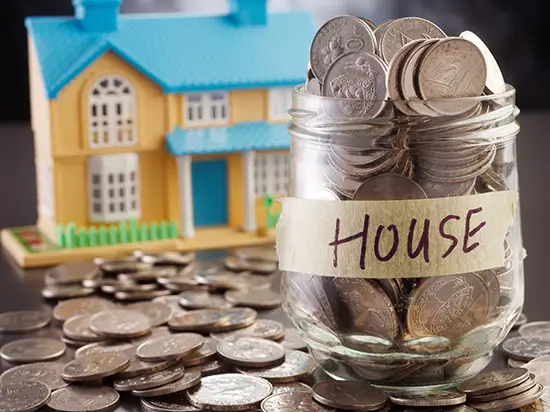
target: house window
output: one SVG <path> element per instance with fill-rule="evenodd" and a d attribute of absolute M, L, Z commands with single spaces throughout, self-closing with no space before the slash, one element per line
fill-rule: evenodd
<path fill-rule="evenodd" d="M 213 92 L 209 93 L 194 93 L 185 95 L 184 113 L 185 125 L 194 125 L 218 123 L 226 123 L 229 118 L 229 98 L 227 92 Z"/>
<path fill-rule="evenodd" d="M 288 153 L 265 154 L 259 153 L 255 156 L 254 166 L 255 190 L 256 197 L 261 197 L 267 195 L 285 195 L 288 193 L 289 165 L 290 158 Z"/>
<path fill-rule="evenodd" d="M 292 108 L 292 96 L 293 88 L 273 88 L 269 90 L 269 118 L 272 120 L 284 120 L 289 119 L 288 111 Z"/>
<path fill-rule="evenodd" d="M 136 96 L 133 88 L 127 80 L 117 75 L 106 75 L 96 81 L 89 90 L 88 98 L 89 140 L 90 148 L 100 148 L 133 145 L 137 143 L 137 111 Z"/>
<path fill-rule="evenodd" d="M 112 222 L 134 218 L 139 218 L 141 214 L 140 205 L 139 176 L 139 159 L 137 154 L 133 153 L 96 156 L 88 158 L 88 193 L 89 213 L 90 221 L 95 223 Z"/>
<path fill-rule="evenodd" d="M 46 161 L 40 160 L 36 162 L 38 194 L 38 208 L 40 217 L 43 217 L 51 221 L 55 220 L 54 219 L 54 183 L 52 165 Z"/>

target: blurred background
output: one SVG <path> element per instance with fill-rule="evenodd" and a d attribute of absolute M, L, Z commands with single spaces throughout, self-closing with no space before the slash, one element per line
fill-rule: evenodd
<path fill-rule="evenodd" d="M 338 14 L 352 14 L 367 17 L 377 23 L 400 16 L 420 16 L 433 20 L 449 35 L 456 35 L 466 29 L 476 32 L 488 44 L 500 65 L 507 81 L 518 89 L 518 104 L 523 109 L 542 109 L 550 107 L 550 99 L 546 98 L 546 92 L 550 90 L 550 77 L 545 75 L 550 68 L 550 54 L 546 46 L 550 29 L 548 9 L 541 0 L 515 1 L 511 0 L 299 0 L 269 0 L 270 10 L 306 9 L 314 13 L 318 24 Z M 29 117 L 26 53 L 26 35 L 23 21 L 26 16 L 37 15 L 73 15 L 71 0 L 3 0 L 0 9 L 0 41 L 3 53 L 3 61 L 0 65 L 0 77 L 3 81 L 2 94 L 0 101 L 0 123 L 27 121 Z M 219 14 L 227 12 L 227 0 L 124 0 L 122 9 L 123 13 L 180 12 L 199 14 Z"/>

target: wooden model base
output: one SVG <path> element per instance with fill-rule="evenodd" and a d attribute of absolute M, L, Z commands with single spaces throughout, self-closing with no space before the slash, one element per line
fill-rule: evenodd
<path fill-rule="evenodd" d="M 34 225 L 20 228 L 5 229 L 1 231 L 1 239 L 3 247 L 14 259 L 19 266 L 25 268 L 49 266 L 76 260 L 90 260 L 96 257 L 116 258 L 127 255 L 136 250 L 151 252 L 174 251 L 192 251 L 238 247 L 269 244 L 275 242 L 275 231 L 270 231 L 267 236 L 259 236 L 253 233 L 238 232 L 230 228 L 209 228 L 197 229 L 194 239 L 173 239 L 121 244 L 117 245 L 96 246 L 68 249 L 62 249 L 44 237 Z"/>

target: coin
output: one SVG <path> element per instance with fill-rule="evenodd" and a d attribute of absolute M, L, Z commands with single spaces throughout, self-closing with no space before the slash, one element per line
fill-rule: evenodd
<path fill-rule="evenodd" d="M 465 31 L 460 34 L 460 37 L 469 41 L 478 47 L 484 58 L 487 68 L 487 77 L 485 87 L 489 93 L 494 94 L 502 93 L 506 91 L 506 84 L 500 68 L 494 56 L 486 45 L 477 35 L 470 31 Z"/>
<path fill-rule="evenodd" d="M 391 200 L 414 199 L 425 199 L 427 196 L 423 189 L 417 183 L 410 179 L 401 175 L 393 173 L 385 173 L 369 179 L 362 183 L 353 196 L 353 200 Z"/>
<path fill-rule="evenodd" d="M 185 252 L 171 251 L 158 254 L 139 254 L 139 258 L 144 262 L 154 265 L 168 265 L 185 266 L 190 264 L 194 261 L 196 257 L 195 253 L 189 252 Z"/>
<path fill-rule="evenodd" d="M 424 39 L 445 38 L 446 36 L 442 30 L 430 21 L 416 17 L 406 17 L 389 22 L 380 39 L 380 54 L 384 60 L 389 63 L 393 57 L 401 47 L 414 40 Z"/>
<path fill-rule="evenodd" d="M 61 357 L 65 354 L 66 348 L 64 343 L 54 339 L 40 338 L 27 338 L 25 339 L 15 340 L 4 345 L 0 350 L 0 357 L 8 362 L 17 363 L 27 363 L 53 360 Z"/>
<path fill-rule="evenodd" d="M 176 393 L 181 392 L 194 386 L 200 383 L 201 379 L 201 373 L 197 370 L 188 369 L 190 370 L 186 370 L 185 375 L 179 379 L 173 382 L 160 386 L 149 389 L 139 390 L 133 390 L 132 395 L 140 397 L 152 397 L 168 395 Z"/>
<path fill-rule="evenodd" d="M 7 370 L 0 375 L 0 384 L 10 384 L 19 383 L 27 381 L 40 382 L 46 385 L 53 391 L 69 385 L 65 381 L 61 379 L 60 372 L 65 363 L 57 362 L 40 362 L 36 363 L 28 364 L 13 367 Z"/>
<path fill-rule="evenodd" d="M 130 378 L 138 376 L 151 374 L 157 372 L 167 369 L 177 363 L 179 361 L 176 358 L 164 361 L 152 362 L 147 362 L 139 359 L 135 353 L 135 347 L 130 360 L 130 363 L 128 367 L 122 371 L 117 373 L 116 376 L 118 378 Z"/>
<path fill-rule="evenodd" d="M 36 411 L 49 402 L 51 394 L 50 388 L 41 382 L 26 381 L 12 384 L 0 384 L 0 410 L 3 412 L 29 412 Z"/>
<path fill-rule="evenodd" d="M 287 350 L 307 350 L 307 345 L 301 337 L 298 332 L 295 328 L 285 328 L 285 335 L 283 340 L 280 344 Z"/>
<path fill-rule="evenodd" d="M 244 337 L 250 337 L 274 340 L 281 340 L 284 336 L 284 328 L 282 324 L 276 321 L 265 319 L 258 319 L 250 326 L 243 328 L 226 332 L 215 332 L 211 333 L 211 337 L 218 340 L 223 340 L 232 341 Z"/>
<path fill-rule="evenodd" d="M 502 350 L 510 356 L 516 359 L 529 361 L 541 356 L 550 355 L 550 341 L 536 337 L 523 336 L 519 337 L 510 338 L 504 341 L 501 346 Z"/>
<path fill-rule="evenodd" d="M 526 391 L 516 395 L 488 402 L 471 404 L 475 409 L 480 411 L 503 412 L 523 407 L 534 402 L 540 398 L 544 391 L 543 387 L 537 384 L 536 386 Z"/>
<path fill-rule="evenodd" d="M 455 391 L 447 390 L 443 390 L 432 393 L 427 391 L 417 392 L 402 392 L 389 394 L 390 399 L 394 404 L 417 407 L 449 406 L 463 404 L 466 400 L 466 394 Z"/>
<path fill-rule="evenodd" d="M 105 299 L 97 298 L 77 298 L 64 301 L 57 304 L 53 311 L 53 315 L 56 320 L 63 322 L 73 316 L 88 314 L 94 314 L 103 311 L 111 310 L 116 308 L 115 304 Z"/>
<path fill-rule="evenodd" d="M 314 401 L 311 393 L 305 392 L 286 392 L 269 396 L 261 402 L 261 411 L 266 412 L 296 411 L 305 412 L 334 412 L 336 409 L 324 406 Z"/>
<path fill-rule="evenodd" d="M 124 352 L 131 353 L 129 354 L 135 353 L 135 346 L 130 343 L 124 342 L 101 342 L 99 343 L 94 343 L 86 345 L 76 350 L 75 354 L 75 358 L 95 354 L 121 353 Z"/>
<path fill-rule="evenodd" d="M 513 358 L 508 358 L 507 361 L 508 366 L 512 368 L 521 368 L 525 366 L 528 363 L 524 361 L 520 361 Z"/>
<path fill-rule="evenodd" d="M 50 322 L 51 316 L 48 312 L 36 311 L 15 311 L 13 312 L 7 312 L 0 314 L 0 333 L 17 333 L 33 331 L 47 326 Z"/>
<path fill-rule="evenodd" d="M 99 276 L 97 265 L 90 261 L 78 261 L 74 262 L 68 262 L 57 266 L 47 271 L 43 278 L 46 285 L 68 285 L 77 284 L 87 280 L 93 279 Z"/>
<path fill-rule="evenodd" d="M 107 353 L 86 355 L 80 356 L 74 360 L 66 364 L 61 371 L 61 375 L 64 380 L 71 382 L 78 382 L 95 381 L 102 378 L 113 375 L 125 369 L 130 364 L 130 355 L 124 353 Z"/>
<path fill-rule="evenodd" d="M 197 310 L 178 314 L 171 318 L 168 323 L 169 328 L 175 331 L 189 331 L 206 332 L 214 329 L 222 325 L 229 325 L 229 319 L 227 312 L 218 310 L 205 309 L 203 310 Z"/>
<path fill-rule="evenodd" d="M 208 361 L 215 357 L 217 353 L 216 350 L 217 344 L 218 343 L 211 338 L 207 337 L 204 340 L 204 344 L 198 349 L 187 355 L 181 359 L 181 364 L 188 367 L 199 365 Z"/>
<path fill-rule="evenodd" d="M 94 263 L 99 264 L 102 271 L 107 272 L 111 274 L 115 274 L 126 273 L 126 274 L 133 273 L 150 269 L 151 265 L 147 263 L 138 261 L 135 257 L 129 257 L 125 259 L 111 260 L 106 260 L 100 259 Z"/>
<path fill-rule="evenodd" d="M 217 346 L 217 351 L 220 357 L 228 362 L 239 366 L 250 367 L 267 367 L 277 365 L 283 362 L 285 357 L 285 352 L 280 344 L 264 339 L 252 338 L 240 338 L 234 341 L 220 341 Z"/>
<path fill-rule="evenodd" d="M 116 390 L 121 391 L 144 390 L 168 384 L 177 380 L 184 376 L 185 368 L 181 365 L 175 365 L 164 370 L 145 375 L 128 378 L 116 379 L 113 381 L 113 385 Z"/>
<path fill-rule="evenodd" d="M 106 412 L 113 411 L 117 406 L 120 400 L 120 396 L 117 391 L 105 386 L 71 386 L 58 390 L 52 394 L 48 407 L 55 411 L 64 412 L 79 412 L 83 411 L 90 412 Z"/>
<path fill-rule="evenodd" d="M 64 299 L 77 298 L 89 296 L 95 293 L 95 290 L 92 288 L 88 288 L 78 285 L 49 285 L 42 289 L 42 297 L 49 299 Z"/>
<path fill-rule="evenodd" d="M 140 270 L 135 272 L 123 273 L 119 273 L 117 276 L 118 281 L 124 283 L 147 282 L 154 282 L 157 278 L 162 277 L 175 277 L 179 272 L 177 268 L 171 267 L 153 268 L 151 267 L 144 270 Z"/>
<path fill-rule="evenodd" d="M 129 310 L 120 309 L 97 313 L 90 318 L 90 329 L 98 335 L 113 338 L 125 338 L 138 337 L 149 333 L 151 329 L 151 323 L 149 317 L 139 312 Z"/>
<path fill-rule="evenodd" d="M 285 354 L 285 359 L 283 363 L 277 366 L 265 368 L 250 368 L 238 367 L 237 370 L 244 374 L 263 378 L 273 383 L 288 383 L 296 381 L 312 374 L 316 366 L 315 362 L 311 356 L 300 351 L 288 350 Z"/>
<path fill-rule="evenodd" d="M 298 382 L 288 382 L 290 383 L 285 383 L 273 384 L 273 389 L 272 393 L 273 395 L 281 393 L 294 392 L 305 392 L 312 393 L 312 388 L 304 383 Z"/>
<path fill-rule="evenodd" d="M 189 403 L 184 392 L 151 399 L 141 399 L 142 409 L 149 412 L 196 412 L 201 411 Z"/>
<path fill-rule="evenodd" d="M 539 321 L 537 322 L 530 322 L 525 324 L 520 327 L 518 331 L 520 335 L 525 336 L 535 337 L 543 339 L 550 340 L 550 321 Z"/>
<path fill-rule="evenodd" d="M 130 310 L 134 310 L 142 313 L 146 315 L 149 319 L 153 328 L 167 323 L 172 316 L 172 311 L 171 307 L 163 303 L 159 302 L 138 302 L 140 303 L 129 304 L 126 308 Z"/>
<path fill-rule="evenodd" d="M 318 402 L 327 406 L 347 410 L 358 410 L 373 411 L 379 409 L 385 405 L 388 398 L 384 392 L 370 385 L 358 382 L 348 381 L 341 382 L 333 381 L 323 381 L 313 385 L 313 398 Z"/>
<path fill-rule="evenodd" d="M 509 368 L 496 371 L 479 374 L 463 382 L 458 386 L 458 390 L 465 393 L 469 396 L 477 396 L 507 389 L 514 386 L 518 385 L 529 378 L 529 373 L 526 369 L 520 368 Z"/>
<path fill-rule="evenodd" d="M 266 309 L 272 309 L 280 306 L 282 304 L 280 294 L 273 292 L 268 289 L 251 289 L 249 290 L 227 291 L 225 294 L 225 299 L 229 302 L 237 306 L 244 306 L 259 310 Z"/>
<path fill-rule="evenodd" d="M 168 290 L 152 290 L 154 291 L 140 292 L 122 292 L 120 291 L 115 293 L 115 299 L 126 302 L 130 302 L 144 300 L 151 300 L 158 297 L 170 295 L 171 292 Z"/>
<path fill-rule="evenodd" d="M 90 322 L 91 315 L 78 315 L 70 318 L 64 322 L 63 327 L 63 331 L 64 335 L 71 339 L 78 341 L 91 342 L 97 342 L 103 340 L 103 338 L 91 331 L 89 326 Z"/>
<path fill-rule="evenodd" d="M 105 284 L 101 286 L 101 292 L 109 294 L 115 294 L 118 292 L 127 292 L 131 293 L 138 292 L 149 292 L 158 290 L 158 286 L 156 283 L 152 284 L 141 284 L 130 282 L 115 282 L 112 284 Z"/>
<path fill-rule="evenodd" d="M 326 72 L 336 59 L 345 53 L 363 51 L 370 52 L 374 52 L 376 43 L 373 31 L 364 21 L 357 17 L 351 16 L 339 16 L 328 21 L 318 30 L 312 41 L 310 52 L 310 62 L 312 71 L 317 79 L 324 79 Z"/>
<path fill-rule="evenodd" d="M 159 337 L 167 336 L 171 335 L 171 333 L 170 329 L 166 326 L 162 326 L 151 329 L 150 333 L 147 334 L 139 337 L 130 339 L 129 342 L 130 342 L 136 346 L 136 347 L 145 342 Z"/>
<path fill-rule="evenodd" d="M 215 359 L 206 362 L 199 365 L 198 366 L 203 377 L 204 376 L 208 376 L 221 373 L 222 372 L 224 368 L 224 364 L 223 364 L 219 361 Z"/>
<path fill-rule="evenodd" d="M 237 374 L 223 374 L 204 377 L 201 381 L 201 384 L 192 388 L 187 391 L 188 399 L 193 406 L 214 411 L 238 411 L 249 410 L 258 407 L 262 400 L 268 396 L 272 391 L 272 386 L 268 381 L 256 377 Z"/>
<path fill-rule="evenodd" d="M 507 397 L 519 394 L 533 388 L 536 384 L 535 380 L 534 382 L 535 375 L 531 373 L 530 377 L 521 383 L 517 385 L 507 389 L 501 390 L 486 394 L 482 395 L 473 396 L 469 395 L 468 399 L 470 403 L 486 402 L 496 400 L 502 399 Z"/>
<path fill-rule="evenodd" d="M 193 333 L 180 333 L 178 334 L 156 338 L 143 343 L 137 348 L 137 356 L 144 361 L 160 361 L 175 358 L 180 358 L 193 352 L 201 347 L 204 342 L 204 338 L 200 335 Z"/>
<path fill-rule="evenodd" d="M 219 333 L 226 331 L 233 331 L 239 329 L 244 329 L 254 324 L 257 318 L 257 313 L 254 309 L 248 308 L 232 308 L 224 311 L 226 318 L 222 324 L 216 325 L 213 329 L 214 332 Z M 259 326 L 261 332 L 268 335 L 272 334 L 279 337 L 275 340 L 279 339 L 283 337 L 278 330 L 279 328 L 276 324 L 268 322 L 261 322 Z M 265 336 L 253 336 L 256 337 L 260 337 L 265 338 Z"/>
<path fill-rule="evenodd" d="M 233 306 L 230 302 L 226 301 L 222 296 L 214 295 L 207 293 L 202 292 L 186 291 L 179 294 L 180 300 L 180 305 L 187 309 L 227 309 Z"/>
<path fill-rule="evenodd" d="M 182 308 L 179 304 L 179 302 L 180 298 L 177 296 L 169 295 L 167 296 L 163 296 L 155 298 L 152 302 L 157 302 L 162 303 L 168 306 L 172 309 L 172 315 L 180 314 L 186 312 L 186 310 Z"/>

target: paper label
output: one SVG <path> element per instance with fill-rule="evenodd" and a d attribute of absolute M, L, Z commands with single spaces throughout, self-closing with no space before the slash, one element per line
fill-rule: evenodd
<path fill-rule="evenodd" d="M 458 197 L 412 200 L 384 201 L 335 201 L 287 198 L 281 199 L 282 211 L 277 227 L 277 250 L 280 270 L 338 277 L 367 278 L 431 277 L 464 273 L 503 266 L 505 261 L 504 241 L 508 228 L 512 226 L 518 194 L 514 190 Z"/>

